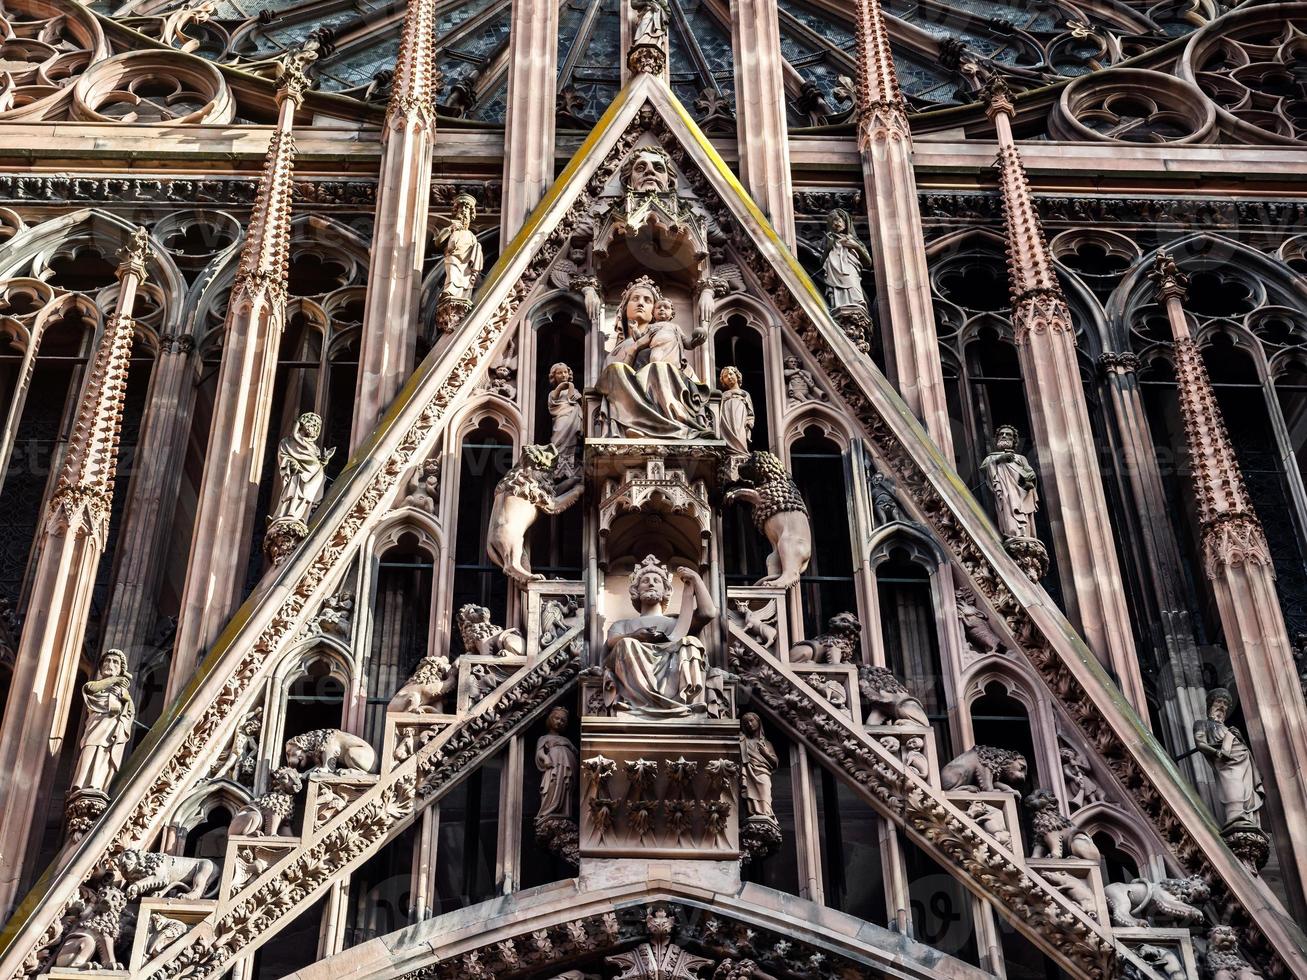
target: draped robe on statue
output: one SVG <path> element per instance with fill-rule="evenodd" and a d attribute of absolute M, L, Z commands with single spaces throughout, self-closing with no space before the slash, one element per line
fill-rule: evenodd
<path fill-rule="evenodd" d="M 323 495 L 326 477 L 324 460 L 313 437 L 299 423 L 293 434 L 283 439 L 278 448 L 279 469 L 282 481 L 281 496 L 277 507 L 272 516 L 274 520 L 291 518 L 305 522 Z"/>
<path fill-rule="evenodd" d="M 604 396 L 605 410 L 616 437 L 687 439 L 712 435 L 712 420 L 708 409 L 710 388 L 689 374 L 681 333 L 675 323 L 665 321 L 651 324 L 632 324 L 630 335 L 613 349 L 595 387 Z"/>

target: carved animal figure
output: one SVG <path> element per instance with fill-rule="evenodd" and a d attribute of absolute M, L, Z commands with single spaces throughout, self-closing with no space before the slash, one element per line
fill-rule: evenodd
<path fill-rule="evenodd" d="M 1095 900 L 1093 892 L 1085 880 L 1067 872 L 1052 870 L 1044 870 L 1042 876 L 1066 898 L 1081 908 L 1086 914 L 1093 915 L 1097 912 Z"/>
<path fill-rule="evenodd" d="M 1148 944 L 1142 944 L 1134 948 L 1135 953 L 1147 964 L 1153 967 L 1167 980 L 1187 980 L 1186 972 L 1179 956 L 1174 949 Z"/>
<path fill-rule="evenodd" d="M 401 712 L 438 713 L 442 708 L 445 697 L 456 688 L 457 674 L 446 656 L 427 656 L 421 660 L 408 680 L 393 696 L 388 706 L 388 711 Z"/>
<path fill-rule="evenodd" d="M 1166 878 L 1154 883 L 1141 878 L 1125 883 L 1118 882 L 1108 883 L 1104 888 L 1111 924 L 1117 927 L 1143 927 L 1158 923 L 1172 923 L 1189 926 L 1203 923 L 1205 914 L 1197 907 L 1209 899 L 1209 890 L 1205 881 L 1197 875 L 1182 879 Z"/>
<path fill-rule="evenodd" d="M 93 904 L 64 938 L 55 956 L 53 967 L 69 969 L 83 969 L 121 970 L 125 967 L 116 958 L 115 948 L 122 926 L 122 916 L 127 904 L 127 899 L 122 890 L 109 884 L 99 891 Z"/>
<path fill-rule="evenodd" d="M 1215 926 L 1208 931 L 1205 961 L 1212 980 L 1261 980 L 1261 974 L 1244 960 L 1239 951 L 1236 931 L 1230 926 Z"/>
<path fill-rule="evenodd" d="M 827 623 L 827 632 L 810 639 L 800 641 L 791 647 L 789 660 L 793 663 L 824 663 L 831 664 L 852 663 L 858 661 L 861 645 L 862 627 L 856 616 L 850 612 L 841 612 L 831 617 Z"/>
<path fill-rule="evenodd" d="M 1098 849 L 1088 834 L 1081 830 L 1068 818 L 1060 812 L 1057 796 L 1047 789 L 1038 789 L 1026 797 L 1024 802 L 1030 816 L 1033 840 L 1031 858 L 1047 857 L 1060 858 L 1068 856 L 1095 861 L 1099 860 L 1100 855 Z"/>
<path fill-rule="evenodd" d="M 1019 793 L 1011 784 L 1023 782 L 1027 777 L 1027 760 L 1018 752 L 990 746 L 976 746 L 958 756 L 945 766 L 941 774 L 941 786 L 946 791 L 985 792 L 997 790 L 1002 792 Z"/>
<path fill-rule="evenodd" d="M 752 507 L 755 526 L 771 544 L 772 552 L 767 559 L 768 575 L 758 581 L 758 585 L 787 588 L 797 583 L 801 574 L 807 569 L 812 553 L 812 535 L 806 506 L 795 483 L 786 472 L 778 457 L 767 451 L 758 450 L 751 453 L 740 466 L 740 477 L 753 486 L 733 488 L 725 496 L 726 504 L 741 502 Z"/>
<path fill-rule="evenodd" d="M 490 611 L 485 607 L 469 603 L 460 608 L 458 615 L 458 626 L 465 652 L 482 656 L 520 656 L 525 654 L 525 641 L 518 629 L 500 627 L 490 622 Z"/>
<path fill-rule="evenodd" d="M 864 724 L 869 725 L 916 725 L 929 727 L 930 722 L 923 705 L 887 667 L 860 665 L 858 669 L 858 687 L 865 713 Z"/>
<path fill-rule="evenodd" d="M 375 771 L 376 761 L 376 752 L 370 744 L 360 737 L 335 729 L 321 729 L 295 736 L 285 743 L 285 757 L 288 765 L 298 770 L 321 771 L 331 774 L 352 775 L 365 775 Z"/>
<path fill-rule="evenodd" d="M 283 827 L 283 822 L 289 820 L 294 811 L 295 795 L 302 787 L 302 779 L 298 770 L 284 765 L 273 772 L 271 779 L 272 789 L 246 804 L 232 817 L 228 830 L 229 835 L 263 836 L 290 835 L 290 827 Z"/>
<path fill-rule="evenodd" d="M 973 819 L 983 831 L 990 835 L 997 843 L 1006 848 L 1012 848 L 1012 835 L 1007 829 L 1002 811 L 997 806 L 978 800 L 970 805 L 967 810 L 967 815 Z"/>
<path fill-rule="evenodd" d="M 188 928 L 184 922 L 156 913 L 151 913 L 149 921 L 149 938 L 146 951 L 147 956 L 153 957 L 164 950 L 187 932 Z"/>
<path fill-rule="evenodd" d="M 554 476 L 558 458 L 557 450 L 552 444 L 524 446 L 518 462 L 496 485 L 487 538 L 487 553 L 492 562 L 519 584 L 543 580 L 544 576 L 532 572 L 525 556 L 526 535 L 540 513 L 558 514 L 574 504 L 583 493 L 584 485 L 578 479 L 560 492 L 555 485 Z"/>
<path fill-rule="evenodd" d="M 127 886 L 125 892 L 127 899 L 132 900 L 143 896 L 164 897 L 175 895 L 190 899 L 211 897 L 219 882 L 219 867 L 210 859 L 182 857 L 133 849 L 128 849 L 120 853 L 115 860 L 115 867 Z"/>

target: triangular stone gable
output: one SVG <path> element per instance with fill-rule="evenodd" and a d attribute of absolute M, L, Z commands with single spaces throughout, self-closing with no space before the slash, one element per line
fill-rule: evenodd
<path fill-rule="evenodd" d="M 1003 621 L 1089 744 L 1094 745 L 1183 868 L 1210 877 L 1218 897 L 1267 963 L 1302 969 L 1300 937 L 1269 896 L 1225 848 L 1209 816 L 1062 616 L 1007 556 L 988 519 L 871 361 L 857 351 L 831 318 L 817 290 L 713 148 L 661 81 L 641 75 L 624 89 L 481 286 L 475 306 L 457 334 L 432 353 L 402 391 L 372 437 L 361 446 L 320 508 L 305 543 L 244 605 L 221 635 L 188 690 L 160 721 L 126 768 L 107 814 L 31 893 L 4 935 L 3 965 L 10 975 L 27 974 L 79 887 L 110 854 L 153 839 L 171 805 L 205 776 L 208 750 L 228 739 L 266 672 L 339 583 L 371 529 L 385 516 L 409 468 L 428 456 L 447 422 L 469 398 L 522 303 L 545 273 L 628 148 L 647 130 L 658 136 L 777 309 L 861 426 L 878 461 L 898 479 L 915 517 L 927 525 Z M 1084 918 L 1056 894 L 1043 897 L 1049 908 L 1078 921 Z M 1111 961 L 1111 940 L 1092 928 L 1098 951 Z M 1097 972 L 1082 961 L 1077 972 Z"/>

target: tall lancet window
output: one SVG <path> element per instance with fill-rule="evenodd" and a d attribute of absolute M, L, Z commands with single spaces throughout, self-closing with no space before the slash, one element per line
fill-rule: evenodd
<path fill-rule="evenodd" d="M 850 501 L 847 484 L 845 460 L 841 447 L 814 425 L 792 444 L 790 454 L 792 474 L 811 515 L 820 515 L 812 521 L 813 553 L 810 565 L 800 580 L 805 632 L 810 636 L 823 632 L 830 617 L 842 611 L 858 612 L 858 602 L 853 570 L 851 540 Z"/>
<path fill-rule="evenodd" d="M 487 557 L 486 544 L 495 486 L 513 464 L 513 440 L 493 419 L 487 419 L 466 435 L 461 443 L 453 589 L 453 600 L 450 607 L 452 616 L 465 604 L 472 603 L 489 608 L 493 622 L 504 624 L 508 605 L 508 579 Z M 451 653 L 461 652 L 461 641 L 455 628 L 451 633 Z"/>
<path fill-rule="evenodd" d="M 374 746 L 382 744 L 386 707 L 394 693 L 403 685 L 421 659 L 427 655 L 430 636 L 434 574 L 433 555 L 416 534 L 401 535 L 399 542 L 381 555 L 376 570 L 370 651 L 367 667 L 367 704 L 364 735 Z"/>
<path fill-rule="evenodd" d="M 579 320 L 579 314 L 568 308 L 538 319 L 535 331 L 535 387 L 533 408 L 535 444 L 551 443 L 554 419 L 551 413 L 552 394 L 560 385 L 570 383 L 578 394 L 585 388 L 586 332 Z M 548 576 L 574 580 L 580 577 L 584 567 L 584 508 L 575 505 L 557 516 L 542 516 L 531 529 L 529 542 L 532 571 Z M 557 365 L 565 365 L 571 373 L 571 382 L 564 381 L 562 372 L 552 376 Z"/>

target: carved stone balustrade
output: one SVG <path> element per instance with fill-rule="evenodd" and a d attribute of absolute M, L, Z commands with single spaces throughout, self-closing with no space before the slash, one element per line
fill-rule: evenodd
<path fill-rule="evenodd" d="M 463 715 L 492 693 L 528 662 L 526 656 L 486 656 L 463 653 L 456 659 L 455 666 L 458 671 L 458 685 L 456 689 L 456 714 Z"/>
<path fill-rule="evenodd" d="M 825 698 L 834 708 L 856 721 L 862 721 L 863 715 L 858 690 L 855 664 L 805 664 L 795 666 L 796 675 L 803 678 L 818 695 Z"/>
<path fill-rule="evenodd" d="M 1009 850 L 1016 864 L 1025 865 L 1027 860 L 1022 839 L 1018 797 L 1013 794 L 999 791 L 981 791 L 977 792 L 954 792 L 944 794 L 946 798 L 1000 844 Z"/>
<path fill-rule="evenodd" d="M 940 785 L 940 767 L 935 732 L 928 726 L 897 724 L 893 725 L 864 725 L 864 731 L 890 753 L 899 759 L 907 769 L 914 772 L 937 789 Z"/>

